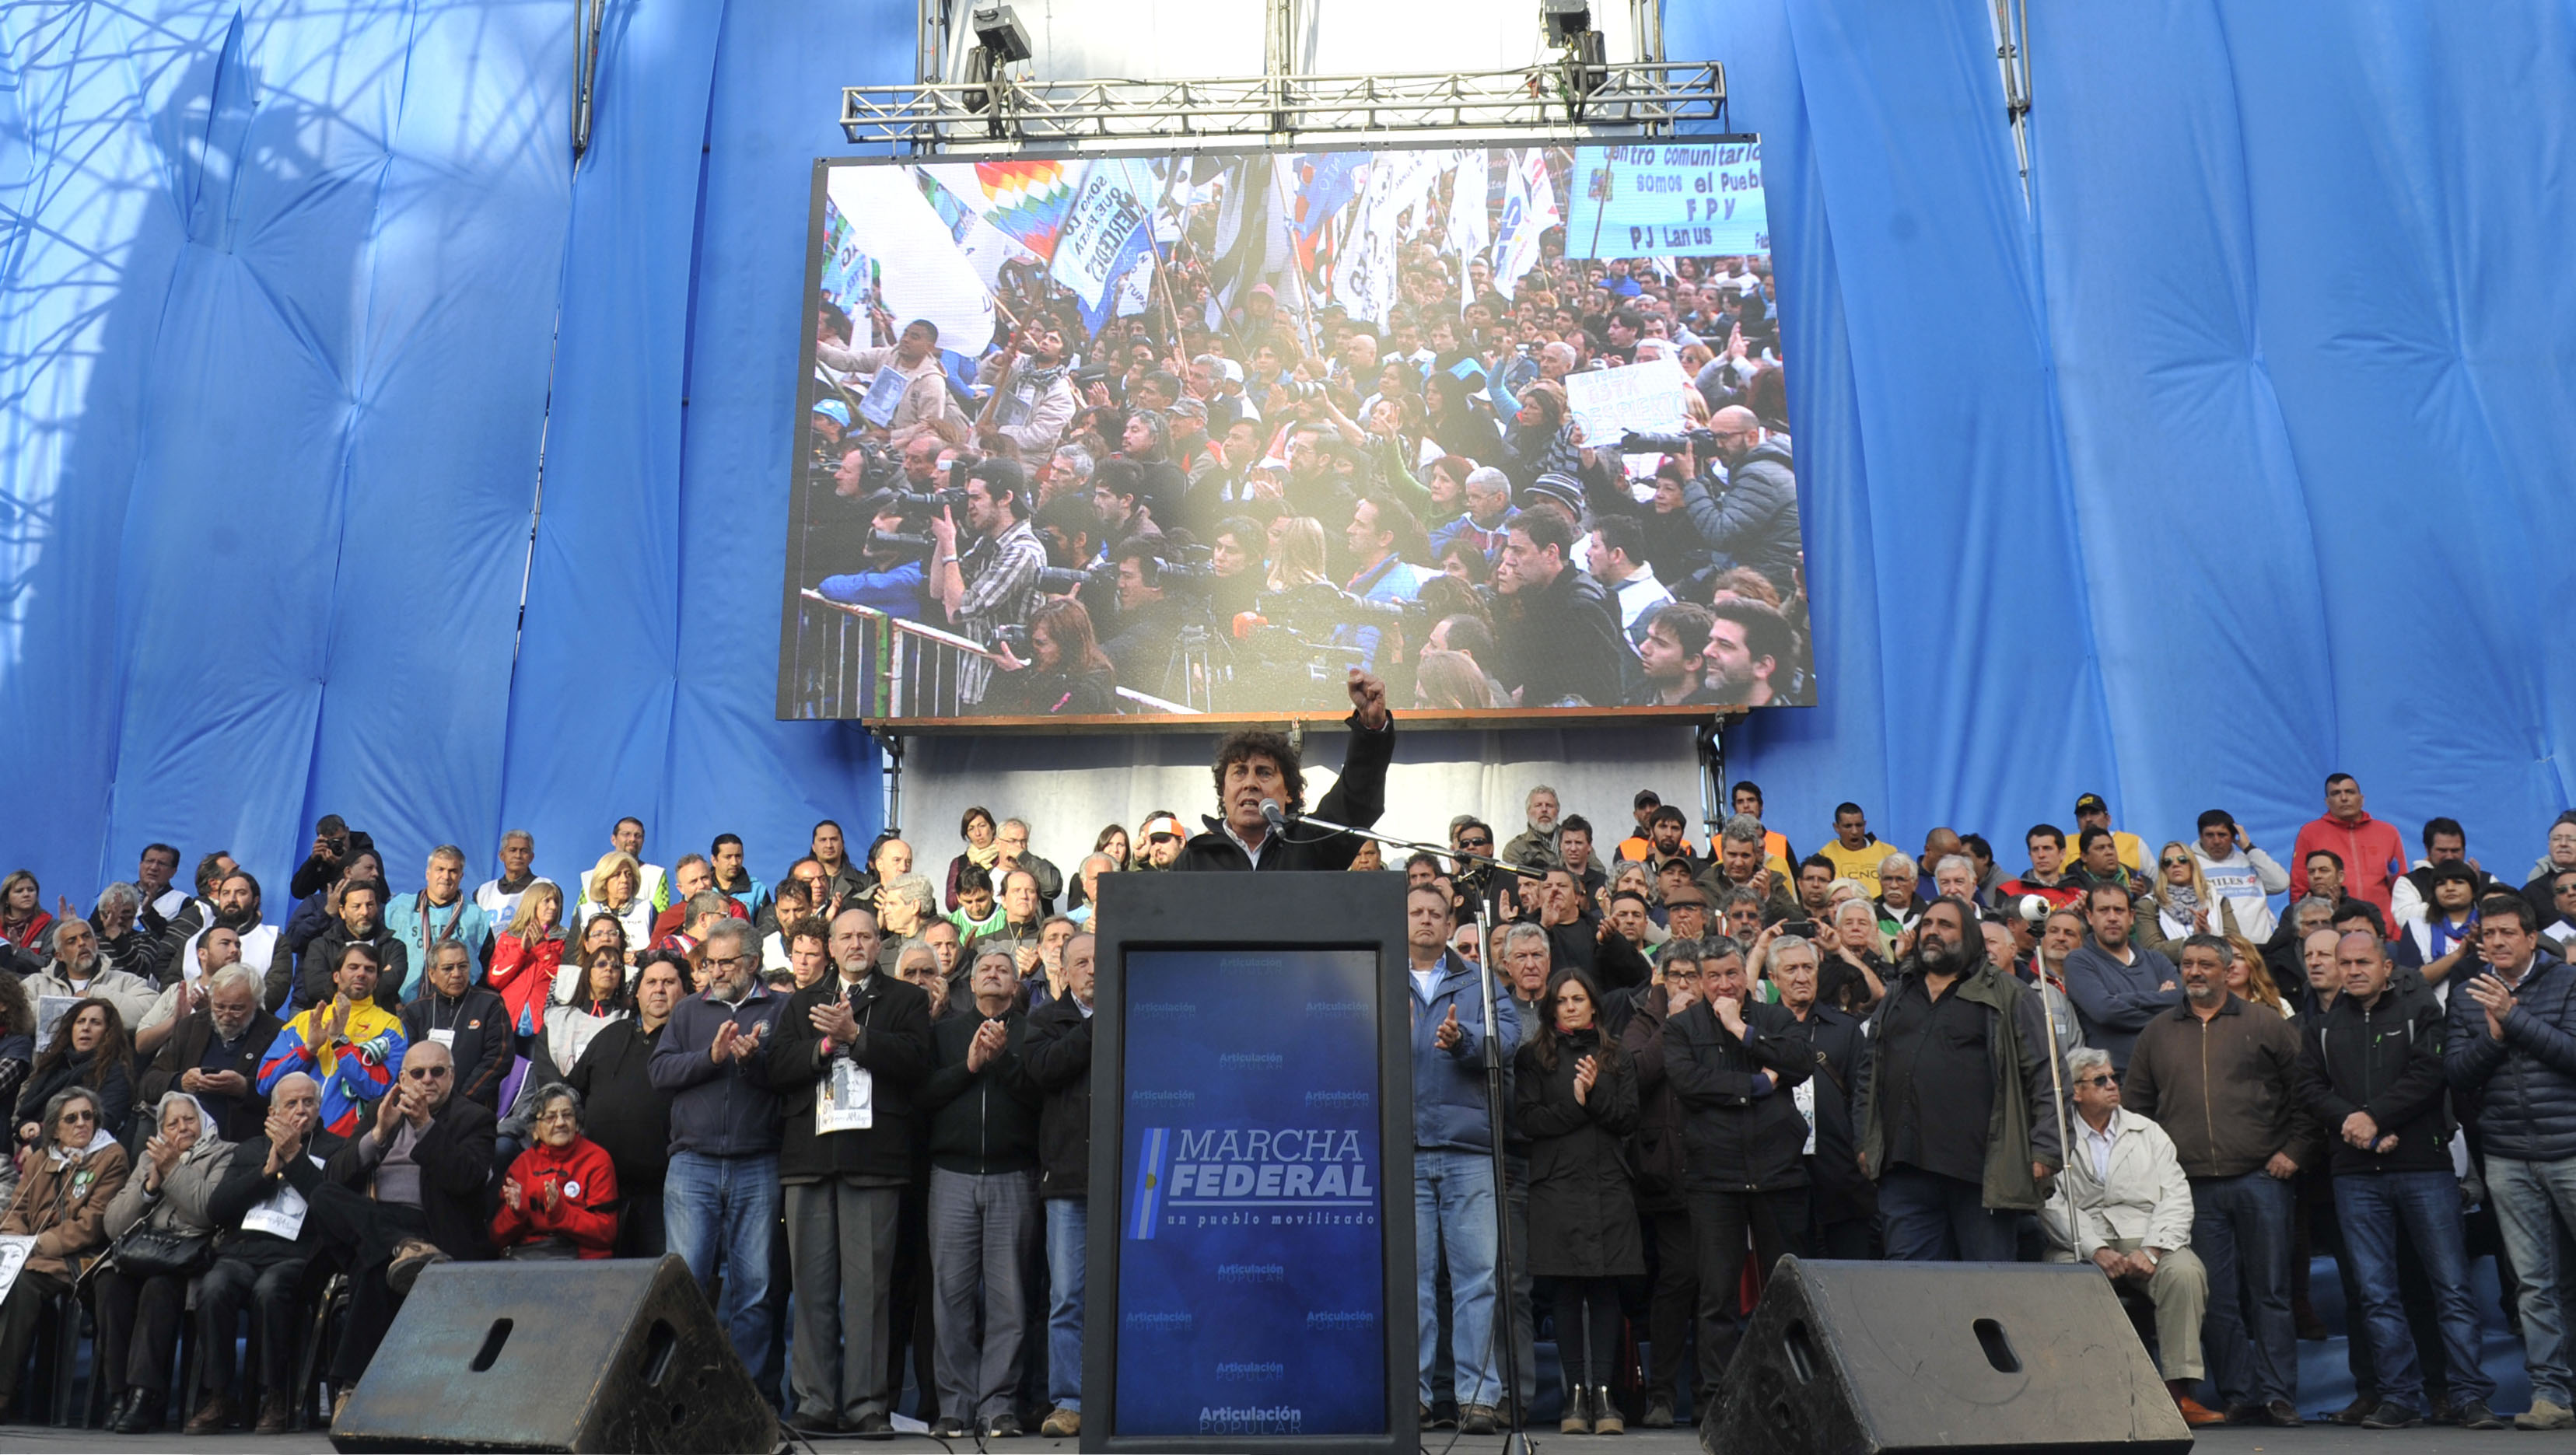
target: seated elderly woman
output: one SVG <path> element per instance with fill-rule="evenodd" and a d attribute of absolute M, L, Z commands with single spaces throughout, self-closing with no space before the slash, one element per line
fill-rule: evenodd
<path fill-rule="evenodd" d="M 211 1261 L 214 1220 L 209 1204 L 235 1149 L 213 1133 L 202 1105 L 191 1094 L 171 1090 L 160 1097 L 157 1132 L 148 1139 L 137 1169 L 107 1206 L 104 1228 L 114 1253 L 94 1276 L 97 1380 L 116 1395 L 108 1425 L 122 1435 L 157 1432 L 168 1405 L 172 1359 L 192 1280 Z"/>
<path fill-rule="evenodd" d="M 501 1205 L 492 1222 L 493 1241 L 503 1257 L 517 1259 L 604 1259 L 612 1256 L 617 1234 L 618 1181 L 608 1152 L 582 1135 L 582 1098 L 573 1088 L 557 1081 L 534 1093 L 533 1141 L 511 1165 L 501 1189 Z"/>
<path fill-rule="evenodd" d="M 0 1235 L 32 1235 L 36 1240 L 18 1277 L 0 1307 L 0 1410 L 8 1407 L 39 1322 L 52 1298 L 71 1288 L 85 1259 L 103 1250 L 107 1240 L 104 1221 L 110 1203 L 125 1184 L 130 1170 L 126 1153 L 102 1124 L 99 1097 L 85 1088 L 74 1087 L 58 1092 L 46 1102 L 38 1119 L 39 1135 L 19 1153 L 20 1182 L 0 1220 Z"/>

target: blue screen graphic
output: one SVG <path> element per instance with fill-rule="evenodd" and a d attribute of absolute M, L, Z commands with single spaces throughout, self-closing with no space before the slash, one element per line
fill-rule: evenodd
<path fill-rule="evenodd" d="M 1334 1435 L 1384 1433 L 1387 1425 L 1385 1267 L 1378 1097 L 1376 954 L 1363 950 L 1132 951 L 1127 955 L 1116 1421 L 1119 1436 Z"/>

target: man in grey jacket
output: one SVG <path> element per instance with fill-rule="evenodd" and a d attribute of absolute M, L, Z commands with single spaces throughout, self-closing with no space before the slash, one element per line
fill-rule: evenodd
<path fill-rule="evenodd" d="M 2088 889 L 2083 907 L 2090 931 L 2083 945 L 2067 956 L 2064 966 L 2066 993 L 2080 1016 L 2085 1043 L 2110 1052 L 2116 1074 L 2125 1075 L 2131 1051 L 2141 1029 L 2158 1016 L 2184 1002 L 2176 966 L 2160 952 L 2131 943 L 2135 914 L 2128 894 L 2117 885 L 2102 884 Z"/>

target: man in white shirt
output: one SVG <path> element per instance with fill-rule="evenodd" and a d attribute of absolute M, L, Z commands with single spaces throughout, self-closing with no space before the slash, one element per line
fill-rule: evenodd
<path fill-rule="evenodd" d="M 498 854 L 503 873 L 477 887 L 472 896 L 496 931 L 506 929 L 515 917 L 520 899 L 537 877 L 533 871 L 534 843 L 532 834 L 525 830 L 510 830 L 502 836 Z"/>
<path fill-rule="evenodd" d="M 630 816 L 619 819 L 612 831 L 611 842 L 614 849 L 635 859 L 639 867 L 638 897 L 652 904 L 656 912 L 668 908 L 671 902 L 671 889 L 666 869 L 644 861 L 645 828 L 639 819 Z M 586 881 L 583 898 L 587 898 Z"/>
<path fill-rule="evenodd" d="M 2082 1047 L 2066 1058 L 2076 1121 L 2063 1175 L 2040 1211 L 2051 1246 L 2050 1261 L 2091 1261 L 2115 1282 L 2144 1289 L 2155 1308 L 2159 1358 L 2170 1393 L 2188 1424 L 2218 1424 L 2224 1417 L 2193 1400 L 2187 1391 L 2202 1378 L 2201 1326 L 2209 1289 L 2205 1268 L 2187 1246 L 2195 1213 L 2190 1187 L 2170 1138 L 2153 1120 L 2124 1110 L 2108 1052 Z"/>
<path fill-rule="evenodd" d="M 2259 944 L 2268 941 L 2278 923 L 2266 896 L 2288 890 L 2291 876 L 2266 853 L 2253 845 L 2241 827 L 2226 810 L 2211 809 L 2198 816 L 2198 837 L 2191 850 L 2213 897 L 2233 901 L 2237 930 Z"/>
<path fill-rule="evenodd" d="M 1623 632 L 1634 649 L 1644 638 L 1647 621 L 1654 609 L 1674 599 L 1668 587 L 1658 579 L 1651 563 L 1646 560 L 1645 528 L 1631 516 L 1605 516 L 1595 521 L 1586 561 L 1593 575 L 1615 595 Z"/>

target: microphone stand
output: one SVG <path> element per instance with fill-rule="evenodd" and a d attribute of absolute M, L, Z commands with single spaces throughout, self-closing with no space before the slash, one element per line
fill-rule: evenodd
<path fill-rule="evenodd" d="M 1509 1222 L 1502 1063 L 1494 1004 L 1493 942 L 1487 895 L 1480 891 L 1472 894 L 1479 933 L 1478 969 L 1496 1223 L 1496 1322 L 1509 1403 L 1503 1452 L 1510 1455 L 1516 1440 L 1521 1455 L 1536 1455 L 1519 1380 L 1512 1244 Z M 1541 872 L 1484 855 L 1402 838 L 1306 815 L 1291 820 L 1283 814 L 1269 819 L 1274 832 L 1284 833 L 1293 822 L 1351 835 L 1408 853 L 1421 852 L 1525 878 L 1544 878 Z"/>

